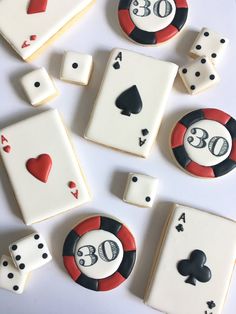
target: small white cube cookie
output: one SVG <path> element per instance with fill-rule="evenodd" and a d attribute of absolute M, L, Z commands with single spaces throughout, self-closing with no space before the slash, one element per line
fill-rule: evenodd
<path fill-rule="evenodd" d="M 89 82 L 93 67 L 93 59 L 91 55 L 79 53 L 78 52 L 68 51 L 69 52 L 65 52 L 63 62 L 61 68 L 61 72 L 60 76 L 61 80 L 86 86 Z"/>
<path fill-rule="evenodd" d="M 202 92 L 207 89 L 214 86 L 215 85 L 220 81 L 220 78 L 215 68 L 209 58 L 204 56 L 197 59 L 193 62 L 180 68 L 179 73 L 187 90 L 188 90 L 189 94 L 195 95 L 196 94 Z"/>
<path fill-rule="evenodd" d="M 157 190 L 157 179 L 153 177 L 146 175 L 140 174 L 130 173 L 128 177 L 126 188 L 124 193 L 123 200 L 128 203 L 142 207 L 150 207 L 150 209 L 153 205 Z"/>
<path fill-rule="evenodd" d="M 23 273 L 17 269 L 14 265 L 12 260 L 9 256 L 3 255 L 0 260 L 0 288 L 11 291 L 17 294 L 19 294 L 23 293 L 28 276 L 28 273 Z"/>
<path fill-rule="evenodd" d="M 15 242 L 9 246 L 9 250 L 12 258 L 16 266 L 21 272 L 26 273 L 30 272 L 43 266 L 49 262 L 52 258 L 48 248 L 46 242 L 43 238 L 39 233 L 34 233 L 30 235 L 19 240 Z"/>
<path fill-rule="evenodd" d="M 48 103 L 51 100 L 58 95 L 58 92 L 55 86 L 53 81 L 47 72 L 44 68 L 39 68 L 23 76 L 21 80 L 21 84 L 30 103 L 34 106 L 36 106 Z"/>
<path fill-rule="evenodd" d="M 206 56 L 211 60 L 213 64 L 217 64 L 222 57 L 225 51 L 229 44 L 229 40 L 214 31 L 207 28 L 203 28 L 200 33 L 199 33 L 190 50 L 190 56 L 197 57 Z"/>

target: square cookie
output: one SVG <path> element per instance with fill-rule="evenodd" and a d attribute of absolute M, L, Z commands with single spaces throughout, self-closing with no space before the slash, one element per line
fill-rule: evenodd
<path fill-rule="evenodd" d="M 165 108 L 167 100 L 173 85 L 174 80 L 177 74 L 178 66 L 172 63 L 162 61 L 126 50 L 116 49 L 112 51 L 101 87 L 85 134 L 85 138 L 100 144 L 136 155 L 142 157 L 147 157 L 156 138 Z"/>
<path fill-rule="evenodd" d="M 52 260 L 52 258 L 46 242 L 40 233 L 34 233 L 17 241 L 13 243 L 9 246 L 9 250 L 12 258 L 15 265 L 20 271 L 24 273 L 28 273 L 39 268 L 43 266 Z"/>
<path fill-rule="evenodd" d="M 225 52 L 229 44 L 229 40 L 226 37 L 222 36 L 216 32 L 207 28 L 203 28 L 200 33 L 199 33 L 190 50 L 190 56 L 197 57 L 206 56 L 211 60 L 213 64 L 216 64 L 222 59 Z"/>
<path fill-rule="evenodd" d="M 58 92 L 53 81 L 50 77 L 46 70 L 43 68 L 39 68 L 25 75 L 21 78 L 21 84 L 26 95 L 30 103 L 34 106 L 36 106 L 44 104 L 48 102 L 58 95 Z"/>
<path fill-rule="evenodd" d="M 91 200 L 85 180 L 69 138 L 61 118 L 57 110 L 49 110 L 8 127 L 0 131 L 1 145 L 1 152 L 2 158 L 14 190 L 15 195 L 22 212 L 25 223 L 29 225 L 51 217 L 55 215 L 76 207 Z"/>
<path fill-rule="evenodd" d="M 157 191 L 157 179 L 153 177 L 147 175 L 132 173 L 130 173 L 128 177 L 126 188 L 124 193 L 123 200 L 128 203 L 142 207 L 152 207 L 154 202 Z"/>
<path fill-rule="evenodd" d="M 173 314 L 197 314 L 201 313 L 214 314 L 218 314 L 222 313 L 223 308 L 235 265 L 236 251 L 236 223 L 231 220 L 206 212 L 180 205 L 175 205 L 165 228 L 151 276 L 145 299 L 146 304 L 164 313 Z"/>
<path fill-rule="evenodd" d="M 8 290 L 17 294 L 22 294 L 25 288 L 25 285 L 28 277 L 28 273 L 23 273 L 17 269 L 13 263 L 12 259 L 9 256 L 3 255 L 0 260 L 0 288 L 7 290 Z"/>
<path fill-rule="evenodd" d="M 214 66 L 208 57 L 200 57 L 193 62 L 180 68 L 179 71 L 180 76 L 189 94 L 190 94 L 194 95 L 204 91 L 211 87 L 212 87 L 218 83 L 219 83 L 220 79 L 220 78 Z"/>
<path fill-rule="evenodd" d="M 9 43 L 16 52 L 25 60 L 30 61 L 35 57 L 35 53 L 39 52 L 40 48 L 44 48 L 48 45 L 66 30 L 75 23 L 78 18 L 96 1 L 94 0 L 62 0 L 59 4 L 58 0 L 22 0 L 18 1 L 12 0 L 0 0 L 0 33 Z"/>
<path fill-rule="evenodd" d="M 77 52 L 67 51 L 69 52 L 65 52 L 61 68 L 61 72 L 60 76 L 61 80 L 85 86 L 88 85 L 93 67 L 93 60 L 92 56 L 87 54 L 82 54 Z"/>

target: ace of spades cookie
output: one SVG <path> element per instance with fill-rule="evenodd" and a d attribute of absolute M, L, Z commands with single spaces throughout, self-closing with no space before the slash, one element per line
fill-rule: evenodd
<path fill-rule="evenodd" d="M 86 182 L 61 117 L 57 110 L 49 110 L 44 112 L 10 126 L 0 131 L 1 141 L 1 155 L 15 194 L 16 199 L 20 207 L 25 223 L 28 225 L 44 220 L 90 201 L 90 196 Z M 10 149 L 3 149 L 7 146 Z"/>
<path fill-rule="evenodd" d="M 114 49 L 111 54 L 104 77 L 85 135 L 86 138 L 97 143 L 136 155 L 143 157 L 147 157 L 154 142 L 161 122 L 167 100 L 173 85 L 174 80 L 178 70 L 178 66 L 172 63 L 162 61 L 126 50 L 118 49 Z"/>
<path fill-rule="evenodd" d="M 236 222 L 207 212 L 176 204 L 170 215 L 160 243 L 145 298 L 146 304 L 165 313 L 172 314 L 221 314 L 229 288 L 235 264 L 236 252 Z"/>

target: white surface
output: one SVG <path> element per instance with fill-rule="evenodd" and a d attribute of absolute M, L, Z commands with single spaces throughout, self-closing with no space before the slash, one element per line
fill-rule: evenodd
<path fill-rule="evenodd" d="M 47 244 L 42 235 L 37 233 L 33 233 L 10 244 L 9 249 L 12 259 L 16 267 L 23 273 L 28 273 L 33 271 L 43 266 L 51 261 L 52 257 L 49 251 Z M 38 247 L 39 245 L 43 245 L 43 247 Z M 16 257 L 21 257 L 19 258 Z"/>
<path fill-rule="evenodd" d="M 207 306 L 207 302 L 213 300 L 216 306 L 212 312 L 215 314 L 220 314 L 223 307 L 235 264 L 236 252 L 236 223 L 232 221 L 195 209 L 181 205 L 177 205 L 174 209 L 167 228 L 164 241 L 161 248 L 161 253 L 155 269 L 146 302 L 151 306 L 171 314 L 199 314 L 209 310 Z M 210 271 L 211 275 L 209 280 L 201 282 L 197 279 L 194 286 L 186 282 L 191 274 L 184 276 L 177 270 L 178 263 L 184 260 L 189 260 L 191 253 L 196 250 L 200 250 L 206 255 L 206 263 L 201 266 L 206 266 Z M 183 232 L 177 232 L 176 227 L 180 222 L 183 226 Z M 183 214 L 185 214 L 185 219 L 180 220 Z M 192 267 L 193 276 L 194 272 Z"/>
<path fill-rule="evenodd" d="M 176 121 L 187 112 L 198 108 L 217 107 L 236 117 L 235 95 L 236 51 L 236 3 L 232 0 L 227 0 L 227 5 L 223 6 L 221 1 L 207 0 L 192 1 L 188 23 L 182 33 L 170 42 L 159 47 L 147 48 L 136 45 L 126 39 L 120 29 L 116 14 L 118 1 L 110 0 L 99 0 L 95 6 L 74 28 L 54 44 L 34 65 L 46 67 L 52 75 L 58 78 L 61 59 L 65 50 L 74 50 L 94 55 L 95 67 L 91 82 L 87 88 L 71 85 L 57 80 L 57 85 L 62 94 L 50 106 L 59 109 L 64 115 L 66 124 L 71 127 L 74 133 L 73 137 L 79 157 L 94 196 L 93 202 L 82 208 L 79 208 L 34 226 L 37 231 L 42 232 L 47 241 L 54 260 L 32 276 L 27 290 L 20 297 L 0 289 L 1 313 L 8 314 L 63 314 L 79 312 L 86 314 L 118 314 L 122 313 L 153 314 L 158 312 L 144 305 L 142 301 L 159 236 L 172 202 L 176 202 L 215 212 L 236 220 L 235 171 L 221 178 L 211 181 L 192 177 L 180 170 L 172 160 L 168 144 L 170 133 Z M 183 65 L 188 61 L 187 54 L 198 32 L 206 25 L 228 37 L 231 43 L 225 57 L 218 68 L 222 81 L 215 88 L 194 97 L 187 94 L 180 79 L 177 79 L 166 109 L 163 123 L 160 129 L 158 140 L 154 145 L 150 156 L 147 160 L 111 150 L 87 141 L 82 138 L 96 97 L 110 52 L 113 47 L 119 47 L 129 49 Z M 130 278 L 121 286 L 113 291 L 101 294 L 84 289 L 73 282 L 64 269 L 61 255 L 63 243 L 67 234 L 83 216 L 100 212 L 111 214 L 124 221 L 136 237 L 138 249 L 137 263 Z M 0 74 L 1 100 L 0 128 L 38 112 L 28 104 L 19 86 L 19 80 L 22 75 L 33 69 L 32 65 L 25 64 L 19 60 L 5 42 L 0 38 L 0 50 L 1 70 Z M 0 254 L 6 252 L 9 244 L 28 234 L 30 230 L 22 222 L 20 212 L 15 200 L 5 171 L 1 164 L 0 208 L 1 212 L 0 227 Z M 158 178 L 159 182 L 159 196 L 152 209 L 144 209 L 126 204 L 121 201 L 127 178 L 127 172 L 143 172 Z M 235 312 L 236 304 L 236 273 L 234 275 L 223 314 L 231 314 Z"/>

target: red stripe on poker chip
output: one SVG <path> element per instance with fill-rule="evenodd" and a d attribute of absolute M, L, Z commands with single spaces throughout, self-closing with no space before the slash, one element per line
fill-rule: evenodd
<path fill-rule="evenodd" d="M 80 236 L 81 236 L 90 231 L 94 230 L 98 230 L 100 228 L 101 220 L 100 216 L 95 216 L 97 217 L 92 217 L 88 219 L 87 219 L 79 224 L 79 225 L 74 228 L 74 231 Z"/>
<path fill-rule="evenodd" d="M 210 167 L 208 167 L 202 166 L 192 161 L 186 166 L 186 170 L 190 172 L 192 174 L 197 176 L 210 178 L 214 178 L 215 176 L 213 169 Z"/>
<path fill-rule="evenodd" d="M 164 29 L 157 32 L 156 35 L 156 42 L 161 43 L 162 43 L 170 39 L 176 35 L 179 31 L 175 26 L 171 25 L 170 25 Z"/>
<path fill-rule="evenodd" d="M 119 21 L 122 28 L 127 35 L 128 35 L 134 30 L 135 26 L 131 18 L 128 10 L 119 10 L 118 15 Z"/>
<path fill-rule="evenodd" d="M 229 157 L 230 159 L 236 162 L 236 139 L 233 140 L 233 141 L 231 153 Z"/>
<path fill-rule="evenodd" d="M 206 119 L 211 120 L 217 121 L 218 122 L 224 125 L 231 119 L 231 116 L 224 112 L 220 110 L 216 109 L 211 109 L 212 108 L 208 109 L 204 109 L 202 110 Z"/>
<path fill-rule="evenodd" d="M 179 123 L 178 123 L 174 129 L 172 133 L 171 140 L 171 147 L 174 148 L 178 147 L 183 145 L 184 141 L 184 137 L 187 129 L 183 124 Z"/>
<path fill-rule="evenodd" d="M 188 8 L 188 5 L 186 0 L 175 0 L 176 6 L 178 8 Z"/>
<path fill-rule="evenodd" d="M 101 291 L 108 291 L 117 287 L 123 282 L 125 281 L 125 279 L 118 271 L 111 276 L 107 278 L 99 280 L 98 290 Z"/>
<path fill-rule="evenodd" d="M 121 228 L 119 231 L 116 236 L 118 237 L 121 242 L 123 246 L 124 251 L 132 251 L 136 250 L 136 245 L 135 240 L 133 236 L 129 230 L 123 224 Z"/>
<path fill-rule="evenodd" d="M 79 277 L 81 274 L 81 273 L 75 261 L 75 260 L 74 256 L 64 256 L 63 258 L 64 264 L 68 272 L 73 280 L 76 281 Z"/>

